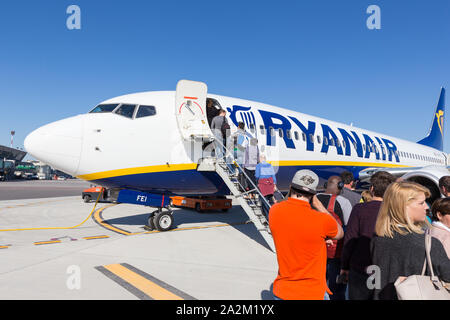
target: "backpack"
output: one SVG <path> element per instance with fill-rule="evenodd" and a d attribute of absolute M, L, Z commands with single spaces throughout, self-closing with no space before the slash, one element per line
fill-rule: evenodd
<path fill-rule="evenodd" d="M 227 121 L 225 117 L 224 118 L 224 119 L 221 126 L 221 132 L 223 137 L 228 137 L 230 134 L 230 126 Z"/>
<path fill-rule="evenodd" d="M 341 256 L 342 251 L 344 242 L 344 238 L 340 240 L 332 240 L 333 244 L 329 246 L 327 246 L 327 258 L 340 258 Z M 337 195 L 332 195 L 329 201 L 328 205 L 327 210 L 339 224 L 342 228 L 343 224 L 341 218 L 334 211 Z"/>
<path fill-rule="evenodd" d="M 274 181 L 272 177 L 268 178 L 262 178 L 258 180 L 258 188 L 263 196 L 272 195 L 274 194 Z"/>

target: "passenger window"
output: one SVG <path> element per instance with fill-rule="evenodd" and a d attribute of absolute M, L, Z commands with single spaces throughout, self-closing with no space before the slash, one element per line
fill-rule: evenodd
<path fill-rule="evenodd" d="M 250 125 L 250 131 L 251 133 L 255 133 L 256 129 L 254 124 L 252 122 Z"/>
<path fill-rule="evenodd" d="M 91 111 L 88 113 L 109 113 L 113 111 L 119 104 L 101 104 L 96 107 Z"/>
<path fill-rule="evenodd" d="M 279 132 L 279 137 L 282 138 L 283 138 L 283 131 L 281 128 L 277 131 Z"/>
<path fill-rule="evenodd" d="M 120 106 L 119 109 L 117 109 L 115 113 L 131 119 L 133 116 L 133 115 L 136 105 L 128 105 L 124 104 Z"/>
<path fill-rule="evenodd" d="M 305 141 L 306 141 L 306 134 L 304 133 L 302 133 L 302 140 Z"/>
<path fill-rule="evenodd" d="M 309 136 L 310 138 L 310 142 L 313 143 L 314 143 L 314 137 L 311 133 Z"/>
<path fill-rule="evenodd" d="M 274 129 L 273 127 L 269 127 L 270 136 L 275 136 Z"/>
<path fill-rule="evenodd" d="M 136 118 L 141 118 L 156 115 L 156 108 L 153 106 L 148 106 L 143 105 L 139 106 L 139 109 L 136 115 Z"/>
<path fill-rule="evenodd" d="M 328 139 L 329 138 L 325 137 L 323 139 L 324 144 L 327 145 L 328 145 Z"/>
<path fill-rule="evenodd" d="M 330 144 L 331 146 L 335 146 L 335 143 L 334 138 L 330 138 Z"/>
<path fill-rule="evenodd" d="M 295 140 L 299 140 L 299 135 L 297 131 L 295 131 L 294 134 Z"/>
<path fill-rule="evenodd" d="M 286 132 L 286 137 L 290 140 L 292 140 L 291 132 L 292 131 L 288 130 Z"/>
<path fill-rule="evenodd" d="M 319 145 L 321 142 L 321 137 L 319 136 L 317 136 L 317 141 Z"/>
<path fill-rule="evenodd" d="M 342 147 L 345 148 L 346 148 L 346 143 L 343 139 L 342 143 Z"/>

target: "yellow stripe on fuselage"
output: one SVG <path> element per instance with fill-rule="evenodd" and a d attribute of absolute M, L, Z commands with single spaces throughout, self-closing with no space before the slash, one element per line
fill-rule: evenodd
<path fill-rule="evenodd" d="M 155 173 L 179 171 L 190 170 L 196 170 L 198 164 L 194 163 L 189 164 L 181 164 L 161 165 L 142 167 L 130 168 L 113 170 L 77 176 L 78 178 L 89 181 L 129 175 L 149 173 Z M 272 165 L 277 167 L 296 166 L 339 166 L 370 167 L 393 168 L 407 168 L 412 166 L 398 164 L 369 162 L 332 161 L 321 161 L 305 160 L 301 161 L 295 160 L 290 161 L 269 161 Z"/>
<path fill-rule="evenodd" d="M 194 163 L 189 164 L 179 164 L 161 165 L 142 167 L 130 168 L 113 170 L 95 173 L 82 175 L 76 177 L 85 180 L 96 180 L 114 177 L 124 176 L 137 174 L 150 173 L 169 172 L 173 171 L 196 170 L 198 164 Z"/>

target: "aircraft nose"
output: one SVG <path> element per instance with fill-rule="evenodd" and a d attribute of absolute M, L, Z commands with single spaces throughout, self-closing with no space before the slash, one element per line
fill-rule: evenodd
<path fill-rule="evenodd" d="M 39 128 L 28 135 L 23 143 L 28 153 L 37 159 L 55 168 L 71 175 L 75 176 L 77 172 L 80 160 L 82 145 L 84 126 L 84 116 L 78 116 L 51 123 Z"/>

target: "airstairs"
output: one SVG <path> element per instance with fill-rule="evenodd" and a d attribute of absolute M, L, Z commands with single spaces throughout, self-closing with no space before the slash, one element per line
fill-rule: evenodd
<path fill-rule="evenodd" d="M 250 178 L 246 175 L 242 167 L 233 161 L 224 162 L 226 160 L 213 157 L 204 157 L 199 159 L 197 171 L 214 171 L 220 176 L 262 236 L 272 251 L 275 252 L 275 246 L 270 231 L 268 222 L 262 210 L 262 204 L 270 209 L 270 204 L 262 195 Z M 193 145 L 197 142 L 205 141 L 217 143 L 211 130 L 206 115 L 207 86 L 205 83 L 187 80 L 180 80 L 177 85 L 175 100 L 175 113 L 181 136 L 184 141 L 190 141 Z M 234 168 L 242 173 L 251 190 L 245 191 L 234 174 Z M 232 153 L 219 142 L 225 150 L 225 159 L 233 159 Z M 196 146 L 201 148 L 201 144 L 197 143 Z M 256 195 L 255 198 L 249 194 Z"/>
<path fill-rule="evenodd" d="M 239 204 L 243 209 L 249 218 L 249 222 L 252 222 L 268 245 L 273 252 L 275 252 L 275 248 L 268 221 L 265 216 L 262 210 L 263 203 L 270 209 L 270 204 L 260 192 L 251 179 L 245 173 L 242 167 L 234 161 L 228 163 L 223 159 L 217 159 L 213 157 L 209 157 L 200 159 L 197 171 L 215 171 L 225 183 Z M 238 180 L 235 173 L 231 171 L 233 167 L 240 173 L 241 171 L 251 190 L 247 191 L 241 191 L 245 189 Z M 256 195 L 256 198 L 249 197 L 250 194 Z"/>

